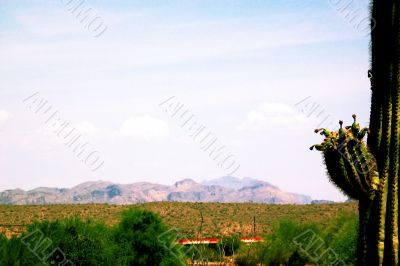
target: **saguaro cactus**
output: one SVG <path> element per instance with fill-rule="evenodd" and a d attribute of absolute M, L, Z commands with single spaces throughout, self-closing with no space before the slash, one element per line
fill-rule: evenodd
<path fill-rule="evenodd" d="M 325 129 L 315 129 L 326 137 L 322 143 L 310 147 L 322 151 L 330 179 L 346 194 L 359 202 L 359 215 L 360 219 L 357 261 L 359 265 L 399 265 L 399 237 L 398 233 L 399 195 L 398 184 L 399 180 L 400 132 L 400 75 L 399 71 L 400 43 L 400 31 L 399 27 L 400 11 L 400 0 L 373 0 L 371 8 L 374 27 L 371 32 L 371 55 L 372 69 L 368 71 L 368 75 L 371 80 L 371 108 L 369 128 L 361 129 L 353 114 L 354 123 L 350 126 L 343 128 L 341 120 L 339 130 L 332 132 Z M 362 139 L 368 134 L 367 143 Z"/>

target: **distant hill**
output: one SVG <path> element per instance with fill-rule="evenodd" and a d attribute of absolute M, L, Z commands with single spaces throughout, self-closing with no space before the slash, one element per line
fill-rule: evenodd
<path fill-rule="evenodd" d="M 248 201 L 257 202 L 266 202 L 261 199 L 264 198 L 269 198 L 269 201 L 266 203 L 286 203 L 309 204 L 312 200 L 310 196 L 293 193 L 282 192 L 279 188 L 267 182 L 261 180 L 248 177 L 240 178 L 229 176 L 225 176 L 220 178 L 204 181 L 202 183 L 203 185 L 212 186 L 218 186 L 230 188 L 241 192 L 241 195 L 246 194 L 253 194 L 253 198 Z"/>
<path fill-rule="evenodd" d="M 208 180 L 202 182 L 203 185 L 211 186 L 212 185 L 225 187 L 233 189 L 238 190 L 245 187 L 250 187 L 255 186 L 261 184 L 269 185 L 270 187 L 277 188 L 264 181 L 259 180 L 252 178 L 246 177 L 241 179 L 236 177 L 228 176 L 224 176 L 224 177 Z"/>
<path fill-rule="evenodd" d="M 19 189 L 0 191 L 0 204 L 15 204 L 19 205 L 30 204 L 72 204 L 95 203 L 126 204 L 165 201 L 188 202 L 248 202 L 278 204 L 308 204 L 312 202 L 311 197 L 302 195 L 284 192 L 278 188 L 266 182 L 260 180 L 249 178 L 223 177 L 198 183 L 191 179 L 185 179 L 177 182 L 170 186 L 144 182 L 129 184 L 118 184 L 104 181 L 88 182 L 83 183 L 71 188 L 52 188 L 40 187 L 32 190 L 26 191 Z"/>

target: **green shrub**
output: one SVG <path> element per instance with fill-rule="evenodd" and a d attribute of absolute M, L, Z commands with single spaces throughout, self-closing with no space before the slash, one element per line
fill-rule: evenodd
<path fill-rule="evenodd" d="M 235 258 L 235 262 L 237 266 L 256 266 L 261 262 L 261 258 L 260 254 L 261 250 L 261 245 L 257 243 L 249 245 L 241 245 L 240 249 L 238 250 L 236 255 Z"/>
<path fill-rule="evenodd" d="M 116 244 L 116 259 L 117 265 L 133 265 L 137 266 L 160 265 L 184 265 L 184 257 L 182 253 L 182 247 L 175 243 L 176 237 L 174 230 L 168 230 L 167 226 L 162 223 L 158 215 L 145 210 L 131 209 L 122 213 L 122 220 L 117 226 L 114 231 L 114 240 Z"/>
<path fill-rule="evenodd" d="M 288 265 L 290 259 L 293 264 L 295 256 L 293 255 L 302 253 L 300 246 L 295 244 L 297 243 L 294 240 L 306 232 L 311 232 L 317 235 L 319 234 L 319 230 L 316 225 L 312 224 L 306 225 L 300 225 L 288 220 L 285 220 L 278 223 L 273 229 L 273 234 L 265 236 L 265 242 L 261 251 L 261 257 L 263 261 L 267 265 L 279 265 L 281 264 Z M 309 260 L 306 256 L 302 256 L 300 259 Z"/>
<path fill-rule="evenodd" d="M 227 237 L 222 238 L 222 239 L 218 245 L 221 250 L 222 248 L 225 255 L 226 256 L 231 256 L 241 247 L 241 243 L 240 239 L 236 234 L 235 236 Z"/>
<path fill-rule="evenodd" d="M 55 262 L 60 263 L 64 256 L 64 261 L 70 261 L 75 265 L 109 265 L 114 261 L 113 254 L 113 243 L 111 237 L 110 230 L 103 224 L 95 222 L 91 220 L 83 221 L 79 218 L 71 218 L 61 221 L 56 221 L 50 222 L 46 221 L 33 224 L 29 226 L 26 234 L 22 237 L 21 241 L 31 248 L 38 245 L 38 241 L 44 243 L 39 245 L 50 245 L 45 251 L 35 251 L 40 254 L 47 252 L 49 255 L 48 262 Z"/>
<path fill-rule="evenodd" d="M 2 233 L 0 233 L 0 253 L 1 255 L 1 251 L 5 248 L 7 244 L 7 240 L 4 234 Z"/>
<path fill-rule="evenodd" d="M 288 261 L 288 266 L 302 266 L 306 265 L 309 261 L 310 260 L 306 257 L 307 256 L 296 250 L 290 257 Z"/>
<path fill-rule="evenodd" d="M 11 265 L 15 266 L 30 265 L 36 266 L 44 264 L 22 243 L 20 238 L 14 236 L 7 241 L 3 235 L 1 235 L 1 239 L 0 260 L 0 265 Z"/>
<path fill-rule="evenodd" d="M 329 245 L 337 254 L 340 259 L 344 261 L 347 266 L 356 265 L 356 252 L 357 248 L 358 228 L 358 218 L 355 216 L 343 215 L 337 219 L 336 224 L 340 225 L 335 229 L 336 231 L 331 238 L 327 240 Z"/>
<path fill-rule="evenodd" d="M 355 265 L 357 238 L 358 219 L 355 215 L 343 214 L 332 220 L 326 228 L 320 228 L 315 224 L 310 224 L 300 225 L 291 221 L 282 221 L 273 228 L 273 233 L 266 236 L 259 255 L 261 260 L 267 265 L 285 265 L 302 266 L 308 263 L 312 264 L 313 262 L 323 266 L 332 264 L 334 260 L 338 261 L 341 260 L 347 265 Z"/>

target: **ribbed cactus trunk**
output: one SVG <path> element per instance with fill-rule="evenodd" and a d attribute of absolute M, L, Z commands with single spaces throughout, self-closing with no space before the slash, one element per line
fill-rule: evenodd
<path fill-rule="evenodd" d="M 372 93 L 371 100 L 370 126 L 361 130 L 354 114 L 354 123 L 350 127 L 343 128 L 340 120 L 340 130 L 333 132 L 323 129 L 315 130 L 326 137 L 323 143 L 312 147 L 323 152 L 325 161 L 330 178 L 342 191 L 350 197 L 359 201 L 359 232 L 357 265 L 399 265 L 399 237 L 398 233 L 399 195 L 398 184 L 399 180 L 400 132 L 400 75 L 399 71 L 400 41 L 399 23 L 400 15 L 400 0 L 373 0 L 372 9 L 373 28 L 371 32 L 372 54 L 372 68 L 369 72 Z M 368 139 L 367 144 L 362 140 L 367 132 Z"/>

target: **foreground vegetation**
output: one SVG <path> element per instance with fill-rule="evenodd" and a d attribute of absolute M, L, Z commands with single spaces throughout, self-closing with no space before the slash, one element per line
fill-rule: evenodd
<path fill-rule="evenodd" d="M 327 227 L 331 221 L 341 213 L 348 213 L 357 215 L 357 203 L 352 203 L 309 205 L 273 205 L 249 203 L 189 203 L 167 202 L 156 202 L 134 205 L 136 207 L 158 213 L 167 225 L 178 230 L 181 237 L 185 238 L 198 237 L 201 226 L 201 237 L 213 237 L 237 235 L 242 236 L 252 236 L 254 232 L 254 216 L 256 221 L 255 235 L 264 235 L 272 232 L 272 227 L 277 221 L 290 220 L 297 224 L 313 223 L 321 227 Z M 128 210 L 131 206 L 94 204 L 90 205 L 42 205 L 28 206 L 0 205 L 0 232 L 5 232 L 8 238 L 13 234 L 20 234 L 26 230 L 26 225 L 30 224 L 35 221 L 64 219 L 70 217 L 79 217 L 84 220 L 92 218 L 109 226 L 117 224 L 121 218 L 121 212 Z M 200 222 L 203 215 L 203 223 Z"/>
<path fill-rule="evenodd" d="M 121 221 L 113 227 L 109 227 L 102 223 L 91 220 L 84 221 L 79 218 L 70 218 L 63 220 L 50 222 L 46 221 L 36 222 L 28 226 L 27 231 L 18 237 L 14 236 L 7 240 L 4 235 L 0 235 L 0 265 L 103 265 L 160 265 L 164 266 L 175 265 L 184 265 L 184 261 L 176 244 L 174 236 L 169 232 L 167 226 L 163 224 L 158 216 L 150 212 L 131 209 L 123 213 Z"/>
<path fill-rule="evenodd" d="M 327 221 L 324 227 L 316 223 L 299 223 L 289 220 L 276 221 L 271 228 L 271 232 L 263 236 L 264 242 L 256 243 L 248 245 L 240 242 L 238 234 L 225 237 L 216 245 L 205 245 L 181 246 L 177 241 L 179 231 L 164 224 L 159 216 L 152 212 L 138 208 L 126 210 L 122 213 L 118 223 L 111 226 L 99 221 L 90 219 L 85 221 L 78 217 L 72 217 L 60 220 L 35 222 L 27 226 L 27 230 L 18 236 L 15 235 L 8 239 L 0 233 L 0 265 L 139 265 L 178 265 L 204 265 L 208 262 L 224 262 L 228 265 L 318 265 L 355 265 L 355 260 L 358 222 L 356 215 L 343 213 Z M 186 217 L 182 216 L 181 221 L 185 221 Z"/>

